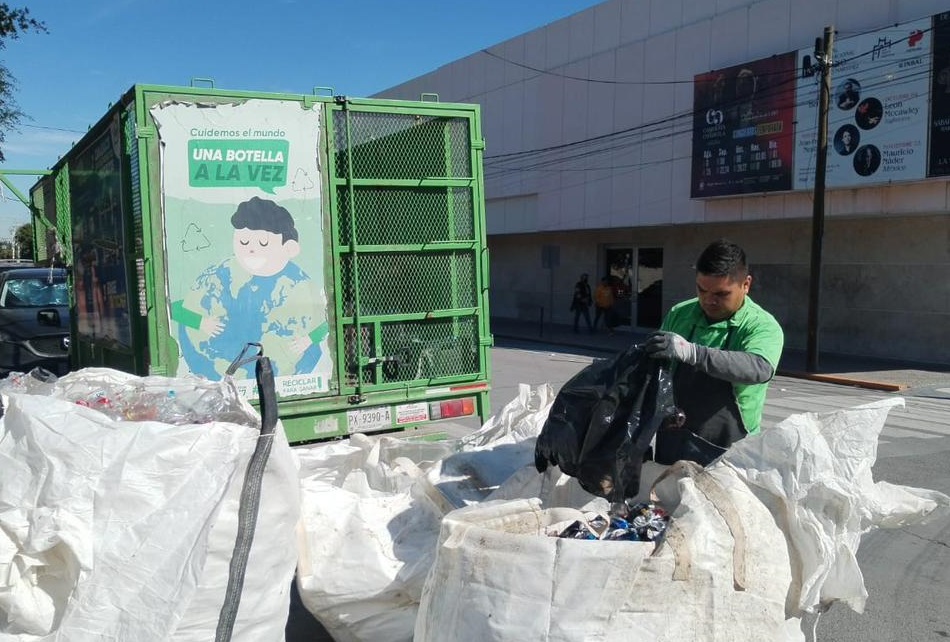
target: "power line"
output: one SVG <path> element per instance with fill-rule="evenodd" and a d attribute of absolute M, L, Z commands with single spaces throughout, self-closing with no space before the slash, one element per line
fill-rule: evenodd
<path fill-rule="evenodd" d="M 84 134 L 86 133 L 86 131 L 64 128 L 48 126 L 27 124 L 22 124 L 22 122 L 19 126 L 53 131 L 57 131 L 69 133 Z"/>
<path fill-rule="evenodd" d="M 693 118 L 697 113 L 695 109 L 690 109 L 653 121 L 646 122 L 636 126 L 609 133 L 560 144 L 508 153 L 484 156 L 485 160 L 500 160 L 549 152 L 607 139 L 618 136 L 634 133 L 689 117 Z M 898 81 L 884 79 L 864 85 L 863 89 L 875 89 L 887 86 L 896 87 L 913 81 L 922 76 L 929 76 L 931 70 L 927 69 L 906 74 Z M 787 84 L 798 83 L 797 73 L 792 78 L 773 88 L 779 90 L 772 93 L 778 94 L 782 91 L 787 91 L 791 96 L 797 87 L 782 88 Z M 799 102 L 794 102 L 789 105 L 777 105 L 776 108 L 798 108 L 808 103 L 807 98 Z M 724 109 L 728 109 L 736 106 L 743 101 L 737 99 L 719 105 Z M 893 63 L 888 63 L 862 70 L 866 73 L 890 66 Z M 770 97 L 768 91 L 762 94 L 762 99 Z"/>
<path fill-rule="evenodd" d="M 660 160 L 643 161 L 631 164 L 615 164 L 605 167 L 594 167 L 558 166 L 621 149 L 632 149 L 669 138 L 691 134 L 692 126 L 677 130 L 675 125 L 671 125 L 668 129 L 652 131 L 656 135 L 635 141 L 616 140 L 613 145 L 606 141 L 602 147 L 586 150 L 579 146 L 575 153 L 544 158 L 540 155 L 533 160 L 527 159 L 504 160 L 494 163 L 486 163 L 486 179 L 492 180 L 502 188 L 510 182 L 504 180 L 510 174 L 513 181 L 522 180 L 514 175 L 535 172 L 546 172 L 557 173 L 582 171 L 613 172 L 611 176 L 595 179 L 598 181 L 613 178 L 618 171 L 627 171 L 649 166 L 656 166 L 694 158 L 692 154 L 667 158 Z M 893 87 L 913 81 L 921 76 L 930 74 L 928 71 L 910 73 L 899 82 L 887 81 L 866 85 L 872 87 L 887 85 Z M 812 126 L 802 130 L 794 125 L 786 134 L 780 135 L 777 139 L 794 139 L 813 130 L 817 126 L 817 122 Z M 919 123 L 910 122 L 902 126 L 891 130 L 918 127 Z M 808 172 L 816 150 L 813 150 L 803 171 Z M 524 161 L 515 165 L 513 161 Z M 801 104 L 808 102 L 807 97 Z"/>
<path fill-rule="evenodd" d="M 479 52 L 511 65 L 526 69 L 541 75 L 546 75 L 565 79 L 598 84 L 647 86 L 693 84 L 695 79 L 660 81 L 624 81 L 613 79 L 600 79 L 570 75 L 536 67 L 507 58 L 484 48 Z M 874 54 L 875 48 L 856 56 L 836 62 L 836 66 L 848 63 L 865 56 Z M 880 31 L 881 27 L 849 36 L 848 39 Z M 765 72 L 759 76 L 784 75 L 782 71 Z M 909 39 L 910 36 L 895 41 L 891 44 L 898 44 Z M 932 31 L 932 27 L 921 31 L 922 34 Z M 703 73 L 713 73 L 723 69 L 714 69 Z M 789 53 L 796 53 L 801 49 L 796 49 Z M 742 66 L 742 63 L 728 67 Z M 900 24 L 895 24 L 893 28 L 897 28 Z M 573 64 L 580 61 L 575 61 L 567 64 Z M 786 54 L 773 54 L 777 56 Z"/>
<path fill-rule="evenodd" d="M 688 110 L 654 121 L 645 123 L 619 131 L 579 140 L 535 149 L 485 156 L 486 161 L 527 156 L 569 148 L 635 132 L 687 117 L 695 117 L 695 110 Z M 486 54 L 509 63 L 529 69 L 538 73 L 593 82 L 609 82 L 613 84 L 672 84 L 695 83 L 695 79 L 687 81 L 633 82 L 621 81 L 600 81 L 558 74 L 512 61 L 485 50 L 481 50 Z M 788 84 L 790 93 L 797 88 L 798 77 L 797 60 L 798 49 L 793 52 L 796 56 L 795 71 L 791 77 L 770 89 L 779 90 Z M 837 61 L 834 66 L 840 66 L 874 53 L 878 48 L 873 48 L 867 51 L 847 59 Z M 719 107 L 726 109 L 736 106 L 743 101 L 739 98 L 723 104 Z M 880 65 L 863 70 L 866 73 L 890 66 L 892 62 L 886 62 Z M 895 83 L 885 80 L 878 83 L 873 83 L 866 86 L 868 89 Z M 767 72 L 758 76 L 787 75 L 787 70 Z M 912 35 L 893 41 L 891 46 L 908 40 Z M 907 81 L 919 72 L 904 77 L 901 82 Z M 878 28 L 857 35 L 863 35 L 882 30 Z M 932 27 L 920 32 L 927 33 L 933 31 Z M 792 107 L 800 107 L 803 103 L 793 103 Z M 929 69 L 919 73 L 930 74 Z"/>
<path fill-rule="evenodd" d="M 671 85 L 692 83 L 693 80 L 651 81 L 627 81 L 587 78 L 569 75 L 541 69 L 503 57 L 483 48 L 480 52 L 509 64 L 536 72 L 536 73 L 558 77 L 566 79 L 594 83 L 617 85 Z"/>
<path fill-rule="evenodd" d="M 567 143 L 529 150 L 485 157 L 486 165 L 501 170 L 516 170 L 533 169 L 591 155 L 615 150 L 632 142 L 642 144 L 693 132 L 692 127 L 676 131 L 676 121 L 695 117 L 695 110 L 688 110 L 665 118 L 622 130 Z M 900 81 L 882 80 L 864 85 L 863 89 L 871 90 L 886 86 L 893 88 L 916 81 L 921 77 L 930 75 L 931 71 L 928 69 L 904 75 Z M 794 102 L 790 105 L 777 105 L 776 108 L 785 109 L 801 107 L 810 101 L 810 95 L 798 102 Z M 669 125 L 670 133 L 643 139 L 642 135 L 657 132 L 664 125 Z M 796 128 L 786 134 L 778 135 L 776 139 L 798 135 L 814 128 L 802 130 Z M 579 150 L 568 155 L 555 155 L 555 153 L 574 149 Z M 583 151 L 585 147 L 590 147 L 599 143 L 610 145 Z M 642 137 L 639 141 L 627 141 L 638 135 Z M 735 103 L 724 103 L 723 108 L 733 107 Z M 798 83 L 797 75 L 788 81 Z M 881 68 L 889 66 L 891 62 L 876 67 Z M 521 167 L 513 165 L 520 160 Z M 876 68 L 870 68 L 863 71 L 872 71 Z M 534 163 L 526 166 L 522 163 Z M 764 99 L 769 94 L 763 94 Z"/>

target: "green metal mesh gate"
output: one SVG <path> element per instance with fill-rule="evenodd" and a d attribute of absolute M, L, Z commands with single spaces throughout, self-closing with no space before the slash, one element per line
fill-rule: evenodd
<path fill-rule="evenodd" d="M 54 179 L 46 175 L 40 179 L 31 191 L 31 205 L 33 212 L 31 216 L 34 238 L 34 260 L 39 264 L 44 264 L 48 261 L 56 259 L 57 238 L 56 221 L 56 206 L 54 184 Z"/>
<path fill-rule="evenodd" d="M 59 249 L 62 254 L 62 261 L 67 265 L 73 265 L 71 217 L 69 195 L 70 191 L 69 166 L 64 164 L 55 177 L 55 194 L 57 218 L 56 223 L 57 234 L 59 239 Z"/>
<path fill-rule="evenodd" d="M 339 103 L 331 111 L 330 201 L 334 213 L 333 248 L 343 309 L 338 324 L 338 352 L 343 362 L 343 387 L 358 391 L 443 381 L 448 382 L 485 377 L 482 336 L 487 336 L 486 321 L 478 316 L 485 283 L 481 260 L 482 213 L 475 210 L 481 184 L 473 169 L 473 132 L 470 114 L 413 113 Z"/>

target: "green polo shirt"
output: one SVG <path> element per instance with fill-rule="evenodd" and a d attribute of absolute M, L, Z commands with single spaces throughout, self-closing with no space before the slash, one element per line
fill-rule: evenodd
<path fill-rule="evenodd" d="M 665 317 L 661 329 L 677 333 L 693 343 L 713 348 L 748 352 L 762 356 L 772 365 L 773 371 L 777 366 L 783 349 L 784 335 L 780 325 L 773 316 L 747 296 L 742 307 L 729 319 L 713 323 L 707 320 L 696 298 L 675 305 Z M 733 384 L 733 389 L 745 428 L 751 435 L 759 432 L 765 397 L 769 382 L 761 384 Z"/>

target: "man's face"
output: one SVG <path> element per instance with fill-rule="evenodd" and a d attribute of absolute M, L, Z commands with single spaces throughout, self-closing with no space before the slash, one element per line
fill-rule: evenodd
<path fill-rule="evenodd" d="M 701 308 L 709 320 L 716 322 L 730 318 L 734 313 L 740 309 L 750 288 L 752 277 L 748 275 L 740 279 L 735 279 L 729 276 L 716 276 L 697 273 L 696 282 L 697 294 Z"/>
<path fill-rule="evenodd" d="M 261 276 L 271 276 L 281 271 L 293 257 L 299 253 L 299 244 L 295 241 L 283 242 L 282 235 L 263 230 L 252 230 L 244 228 L 234 230 L 233 245 L 234 254 L 239 264 L 251 274 Z"/>

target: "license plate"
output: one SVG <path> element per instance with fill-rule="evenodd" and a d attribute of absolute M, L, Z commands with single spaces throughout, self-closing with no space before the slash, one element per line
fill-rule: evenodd
<path fill-rule="evenodd" d="M 378 407 L 349 411 L 347 413 L 347 425 L 349 433 L 362 432 L 374 430 L 382 428 L 388 428 L 392 426 L 391 412 L 389 406 Z"/>

